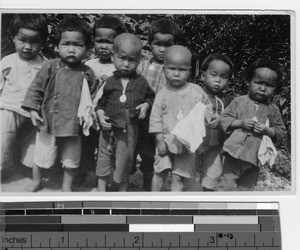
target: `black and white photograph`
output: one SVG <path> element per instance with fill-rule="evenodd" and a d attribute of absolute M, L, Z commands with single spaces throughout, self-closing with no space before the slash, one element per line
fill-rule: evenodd
<path fill-rule="evenodd" d="M 293 11 L 287 11 L 180 11 L 144 11 L 116 10 L 99 10 L 89 11 L 66 10 L 62 11 L 2 11 L 1 16 L 1 77 L 0 86 L 1 138 L 1 192 L 35 192 L 39 193 L 56 192 L 170 192 L 216 193 L 231 191 L 280 192 L 285 193 L 293 192 L 292 171 L 292 116 L 291 77 L 293 73 Z"/>
<path fill-rule="evenodd" d="M 0 113 L 1 140 L 0 159 L 0 228 L 1 233 L 0 245 L 8 249 L 56 248 L 73 249 L 92 248 L 123 249 L 197 249 L 297 249 L 300 196 L 298 163 L 299 93 L 297 83 L 299 76 L 299 5 L 293 1 L 174 1 L 117 1 L 71 1 L 1 0 L 0 7 L 1 44 Z"/>

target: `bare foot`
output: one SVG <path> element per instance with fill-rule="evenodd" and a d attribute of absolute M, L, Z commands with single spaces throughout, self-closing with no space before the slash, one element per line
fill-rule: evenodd
<path fill-rule="evenodd" d="M 37 182 L 33 181 L 30 185 L 24 188 L 24 191 L 27 192 L 36 192 L 40 190 L 41 188 L 41 182 Z"/>
<path fill-rule="evenodd" d="M 72 192 L 72 191 L 71 187 L 64 187 L 64 185 L 62 188 L 62 192 Z"/>

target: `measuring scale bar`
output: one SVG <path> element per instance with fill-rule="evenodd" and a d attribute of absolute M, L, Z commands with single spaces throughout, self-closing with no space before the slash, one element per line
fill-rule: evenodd
<path fill-rule="evenodd" d="M 0 220 L 1 234 L 0 243 L 1 249 L 75 249 L 88 250 L 97 249 L 172 249 L 233 250 L 281 250 L 281 237 L 278 207 L 278 203 L 215 203 L 153 202 L 53 202 L 48 203 L 2 203 L 0 207 Z"/>

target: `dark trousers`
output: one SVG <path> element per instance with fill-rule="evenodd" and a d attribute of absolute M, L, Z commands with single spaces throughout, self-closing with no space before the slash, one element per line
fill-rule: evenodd
<path fill-rule="evenodd" d="M 144 178 L 144 183 L 146 178 L 147 180 L 151 182 L 153 174 L 154 157 L 155 153 L 155 135 L 148 132 L 149 126 L 149 114 L 145 119 L 141 120 L 139 124 L 139 132 L 137 144 L 135 151 L 134 158 L 133 168 L 132 172 L 133 174 L 136 170 L 136 161 L 137 155 L 140 155 L 142 161 L 141 162 L 140 169 L 143 174 Z"/>

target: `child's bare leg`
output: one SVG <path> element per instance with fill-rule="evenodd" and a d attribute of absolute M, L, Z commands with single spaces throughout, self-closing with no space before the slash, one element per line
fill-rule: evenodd
<path fill-rule="evenodd" d="M 183 178 L 184 190 L 185 191 L 196 191 L 196 182 L 195 178 Z"/>
<path fill-rule="evenodd" d="M 65 192 L 70 192 L 73 190 L 71 189 L 74 178 L 77 172 L 77 169 L 75 168 L 68 168 L 64 166 L 64 174 L 63 178 L 62 191 Z"/>
<path fill-rule="evenodd" d="M 109 176 L 99 177 L 98 175 L 98 185 L 97 190 L 101 192 L 106 192 L 106 187 L 109 180 Z"/>
<path fill-rule="evenodd" d="M 128 181 L 124 182 L 122 182 L 118 184 L 118 190 L 121 192 L 126 192 L 127 190 L 128 185 Z"/>
<path fill-rule="evenodd" d="M 25 187 L 24 191 L 31 192 L 36 192 L 41 188 L 42 178 L 42 173 L 41 175 L 42 169 L 40 167 L 35 164 L 33 164 L 32 171 L 32 181 L 30 185 L 26 187 Z"/>
<path fill-rule="evenodd" d="M 168 174 L 168 172 L 169 171 L 165 170 L 159 173 L 154 173 L 152 180 L 152 184 L 151 191 L 161 191 L 163 187 L 164 183 L 165 180 Z"/>
<path fill-rule="evenodd" d="M 183 191 L 184 186 L 183 183 L 182 179 L 183 177 L 178 176 L 180 175 L 172 174 L 172 180 L 171 187 L 171 191 L 175 192 L 182 191 Z"/>

